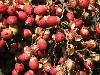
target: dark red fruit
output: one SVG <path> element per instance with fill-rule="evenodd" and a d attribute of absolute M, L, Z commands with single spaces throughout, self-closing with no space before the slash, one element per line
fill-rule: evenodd
<path fill-rule="evenodd" d="M 3 29 L 1 33 L 1 37 L 5 39 L 10 39 L 13 35 L 11 30 L 7 28 L 5 29 Z"/>
<path fill-rule="evenodd" d="M 35 70 L 39 68 L 39 63 L 37 58 L 35 57 L 31 57 L 29 63 L 29 65 L 30 69 Z"/>
<path fill-rule="evenodd" d="M 56 75 L 57 73 L 57 69 L 55 68 L 51 68 L 50 70 L 50 74 L 52 75 Z"/>
<path fill-rule="evenodd" d="M 87 8 L 89 4 L 89 0 L 79 0 L 79 6 L 82 8 Z"/>
<path fill-rule="evenodd" d="M 58 42 L 62 42 L 65 38 L 65 37 L 64 33 L 60 32 L 57 32 L 55 35 L 55 41 Z"/>
<path fill-rule="evenodd" d="M 36 75 L 33 70 L 29 70 L 23 75 Z"/>
<path fill-rule="evenodd" d="M 44 39 L 40 39 L 37 41 L 37 45 L 40 51 L 44 52 L 47 48 L 47 43 Z"/>
<path fill-rule="evenodd" d="M 83 27 L 82 26 L 83 21 L 80 19 L 75 19 L 75 23 L 76 27 L 81 28 L 79 27 Z"/>
<path fill-rule="evenodd" d="M 60 18 L 57 16 L 48 16 L 47 21 L 47 25 L 50 26 L 55 26 L 59 24 L 60 22 Z"/>
<path fill-rule="evenodd" d="M 36 15 L 40 15 L 40 16 L 44 15 L 47 11 L 47 9 L 45 5 L 39 5 L 34 8 L 34 12 Z"/>
<path fill-rule="evenodd" d="M 28 29 L 24 29 L 22 33 L 23 37 L 26 39 L 30 38 L 32 34 L 32 32 Z"/>
<path fill-rule="evenodd" d="M 0 13 L 5 13 L 7 9 L 7 6 L 2 2 L 0 2 Z"/>
<path fill-rule="evenodd" d="M 9 49 L 10 47 L 10 52 L 14 54 L 14 53 L 18 52 L 23 48 L 22 44 L 18 42 L 13 42 L 15 43 L 11 43 Z"/>
<path fill-rule="evenodd" d="M 26 5 L 24 6 L 24 10 L 27 14 L 31 15 L 33 12 L 33 7 L 30 5 Z"/>
<path fill-rule="evenodd" d="M 9 16 L 7 19 L 7 24 L 12 25 L 16 24 L 17 22 L 17 17 L 15 16 Z"/>
<path fill-rule="evenodd" d="M 21 72 L 24 70 L 24 65 L 21 63 L 17 63 L 16 62 L 15 67 L 16 72 L 20 73 Z"/>
<path fill-rule="evenodd" d="M 43 39 L 45 40 L 49 40 L 50 35 L 50 31 L 46 30 L 43 35 Z"/>
<path fill-rule="evenodd" d="M 42 52 L 38 50 L 34 50 L 33 54 L 37 56 L 38 57 L 43 57 L 44 53 L 45 55 L 45 51 L 43 52 Z"/>
<path fill-rule="evenodd" d="M 0 40 L 0 48 L 5 46 L 6 44 L 6 42 L 4 40 Z"/>
<path fill-rule="evenodd" d="M 26 12 L 22 11 L 19 11 L 18 14 L 19 19 L 23 21 L 25 21 L 27 17 L 27 16 Z"/>
<path fill-rule="evenodd" d="M 15 6 L 9 6 L 7 10 L 8 14 L 10 15 L 14 15 L 16 13 L 16 9 Z"/>
<path fill-rule="evenodd" d="M 44 17 L 40 19 L 38 23 L 38 24 L 40 27 L 44 27 L 47 26 L 47 21 L 45 17 Z"/>

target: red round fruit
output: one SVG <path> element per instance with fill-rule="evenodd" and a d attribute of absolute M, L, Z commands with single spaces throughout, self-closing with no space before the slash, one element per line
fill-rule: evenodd
<path fill-rule="evenodd" d="M 17 57 L 18 60 L 24 62 L 22 61 L 26 61 L 30 58 L 30 54 L 29 54 L 25 52 L 21 54 Z"/>
<path fill-rule="evenodd" d="M 40 19 L 38 23 L 38 26 L 43 27 L 47 26 L 47 19 L 46 21 L 45 17 L 44 17 Z"/>
<path fill-rule="evenodd" d="M 5 46 L 6 44 L 6 42 L 4 40 L 0 40 L 0 48 Z"/>
<path fill-rule="evenodd" d="M 35 57 L 31 57 L 29 63 L 29 65 L 30 69 L 35 70 L 39 68 L 39 63 L 37 58 Z"/>
<path fill-rule="evenodd" d="M 80 34 L 84 37 L 89 35 L 89 32 L 87 28 L 86 27 L 82 27 L 82 29 L 80 29 Z"/>
<path fill-rule="evenodd" d="M 27 25 L 32 26 L 34 20 L 33 17 L 28 17 L 25 22 Z"/>
<path fill-rule="evenodd" d="M 15 16 L 9 16 L 7 19 L 7 24 L 12 25 L 16 24 L 17 22 L 17 17 Z"/>
<path fill-rule="evenodd" d="M 74 14 L 72 12 L 68 12 L 66 15 L 66 16 L 69 21 L 73 21 L 74 19 Z"/>
<path fill-rule="evenodd" d="M 7 8 L 7 6 L 2 2 L 0 2 L 0 13 L 5 13 Z"/>
<path fill-rule="evenodd" d="M 100 34 L 100 24 L 99 24 L 95 26 L 96 32 L 98 34 Z"/>
<path fill-rule="evenodd" d="M 82 27 L 82 25 L 83 21 L 80 19 L 75 19 L 75 23 L 76 27 L 80 27 L 78 28 Z"/>
<path fill-rule="evenodd" d="M 40 15 L 40 16 L 44 15 L 47 11 L 47 9 L 45 5 L 39 5 L 34 8 L 34 12 L 36 15 Z"/>
<path fill-rule="evenodd" d="M 43 39 L 42 38 L 37 41 L 37 45 L 40 51 L 44 52 L 47 48 L 47 42 Z"/>
<path fill-rule="evenodd" d="M 50 26 L 54 26 L 59 24 L 60 22 L 60 18 L 57 16 L 48 16 L 47 21 L 47 25 Z"/>
<path fill-rule="evenodd" d="M 31 15 L 33 12 L 33 7 L 30 5 L 26 5 L 24 6 L 24 10 L 27 14 Z"/>
<path fill-rule="evenodd" d="M 29 70 L 23 75 L 36 75 L 33 70 Z"/>
<path fill-rule="evenodd" d="M 19 19 L 23 21 L 25 21 L 27 17 L 27 16 L 26 12 L 22 11 L 19 11 L 18 14 Z"/>
<path fill-rule="evenodd" d="M 3 29 L 1 33 L 1 37 L 5 39 L 10 39 L 13 35 L 11 30 L 7 28 L 5 29 Z"/>
<path fill-rule="evenodd" d="M 56 15 L 58 16 L 62 16 L 63 12 L 63 10 L 59 7 L 57 8 L 56 9 Z"/>
<path fill-rule="evenodd" d="M 55 41 L 58 42 L 62 42 L 65 38 L 65 37 L 64 33 L 60 32 L 57 32 L 55 35 Z"/>
<path fill-rule="evenodd" d="M 79 6 L 82 8 L 87 8 L 89 4 L 89 0 L 79 0 Z"/>
<path fill-rule="evenodd" d="M 29 29 L 23 29 L 23 30 L 22 34 L 25 39 L 27 39 L 31 37 L 32 33 Z"/>
<path fill-rule="evenodd" d="M 7 10 L 8 14 L 10 15 L 14 15 L 16 13 L 16 9 L 15 6 L 9 6 Z"/>
<path fill-rule="evenodd" d="M 50 38 L 49 34 L 44 34 L 43 37 L 44 40 L 49 40 L 49 36 Z"/>
<path fill-rule="evenodd" d="M 55 68 L 51 68 L 50 70 L 50 74 L 52 75 L 56 75 L 57 73 L 57 69 Z"/>
<path fill-rule="evenodd" d="M 16 72 L 20 73 L 21 72 L 24 70 L 24 65 L 21 63 L 17 63 L 16 62 L 15 67 Z"/>
<path fill-rule="evenodd" d="M 12 71 L 12 75 L 19 75 L 19 74 L 15 69 L 13 70 Z"/>

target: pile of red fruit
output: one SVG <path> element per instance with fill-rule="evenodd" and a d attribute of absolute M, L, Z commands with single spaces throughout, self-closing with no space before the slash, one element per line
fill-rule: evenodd
<path fill-rule="evenodd" d="M 37 4 L 31 3 L 34 1 L 28 0 L 15 0 L 9 1 L 11 0 L 6 0 L 4 1 L 0 1 L 0 50 L 0 54 L 7 52 L 13 55 L 14 55 L 15 61 L 16 62 L 11 69 L 10 75 L 89 75 L 93 74 L 92 69 L 93 71 L 93 63 L 94 61 L 98 61 L 100 62 L 100 33 L 100 1 L 98 0 L 47 0 L 43 0 L 44 4 L 35 3 Z"/>

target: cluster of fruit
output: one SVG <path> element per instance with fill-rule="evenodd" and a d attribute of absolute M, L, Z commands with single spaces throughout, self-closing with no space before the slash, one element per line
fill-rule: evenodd
<path fill-rule="evenodd" d="M 14 75 L 68 75 L 87 75 L 92 74 L 93 65 L 93 61 L 100 61 L 100 57 L 99 53 L 97 54 L 96 55 L 95 49 L 99 49 L 100 43 L 100 12 L 99 14 L 100 8 L 100 1 L 98 0 L 70 0 L 66 1 L 62 0 L 55 1 L 57 0 L 48 0 L 44 2 L 47 4 L 32 4 L 32 0 L 17 0 L 9 1 L 11 0 L 7 0 L 3 1 L 0 1 L 0 49 L 0 53 L 2 53 L 6 51 L 9 51 L 9 53 L 14 54 L 16 62 L 14 66 L 11 74 Z"/>

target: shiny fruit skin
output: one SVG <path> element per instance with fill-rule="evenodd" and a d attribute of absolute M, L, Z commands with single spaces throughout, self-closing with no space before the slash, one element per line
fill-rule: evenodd
<path fill-rule="evenodd" d="M 50 26 L 55 26 L 59 24 L 60 22 L 60 18 L 57 16 L 48 16 L 47 21 L 47 25 Z"/>
<path fill-rule="evenodd" d="M 19 74 L 15 69 L 13 70 L 12 71 L 12 75 L 19 75 Z"/>
<path fill-rule="evenodd" d="M 28 29 L 23 29 L 23 30 L 22 34 L 25 39 L 26 39 L 30 38 L 32 34 L 30 30 Z"/>
<path fill-rule="evenodd" d="M 25 53 L 20 54 L 17 58 L 18 60 L 22 62 L 26 61 L 30 58 L 30 54 L 23 52 Z"/>
<path fill-rule="evenodd" d="M 29 63 L 29 65 L 30 69 L 35 70 L 39 68 L 39 63 L 37 58 L 35 57 L 31 57 Z"/>
<path fill-rule="evenodd" d="M 12 31 L 10 29 L 6 28 L 7 29 L 3 29 L 3 31 L 1 33 L 1 37 L 5 39 L 11 39 L 13 35 L 12 36 Z"/>
<path fill-rule="evenodd" d="M 0 13 L 5 13 L 7 8 L 7 7 L 4 3 L 0 3 Z"/>
<path fill-rule="evenodd" d="M 15 67 L 16 72 L 20 73 L 21 72 L 24 70 L 24 65 L 21 63 L 17 63 L 16 62 Z"/>
<path fill-rule="evenodd" d="M 40 51 L 44 52 L 47 48 L 47 43 L 44 39 L 40 39 L 37 41 L 37 45 Z"/>
<path fill-rule="evenodd" d="M 55 35 L 55 41 L 57 42 L 61 42 L 65 39 L 65 35 L 61 32 L 57 32 Z"/>
<path fill-rule="evenodd" d="M 89 0 L 79 0 L 79 6 L 82 8 L 87 8 L 89 4 Z"/>
<path fill-rule="evenodd" d="M 36 75 L 33 70 L 29 70 L 26 72 L 25 73 L 24 75 Z"/>
<path fill-rule="evenodd" d="M 30 5 L 25 5 L 24 7 L 24 11 L 29 15 L 31 15 L 33 12 L 33 7 Z"/>
<path fill-rule="evenodd" d="M 10 16 L 7 18 L 7 22 L 9 25 L 13 25 L 17 23 L 17 17 L 15 16 Z"/>
<path fill-rule="evenodd" d="M 72 12 L 68 12 L 66 15 L 66 17 L 69 21 L 73 21 L 74 19 L 74 14 Z"/>
<path fill-rule="evenodd" d="M 26 12 L 23 11 L 19 11 L 18 14 L 18 18 L 23 21 L 25 21 L 27 19 L 27 15 Z"/>
<path fill-rule="evenodd" d="M 35 14 L 40 16 L 44 15 L 47 11 L 47 9 L 45 5 L 39 5 L 34 8 L 34 12 Z"/>
<path fill-rule="evenodd" d="M 0 48 L 4 47 L 6 44 L 6 43 L 4 40 L 0 40 Z"/>
<path fill-rule="evenodd" d="M 14 15 L 16 13 L 16 9 L 15 6 L 9 6 L 7 10 L 8 14 L 10 15 Z"/>

